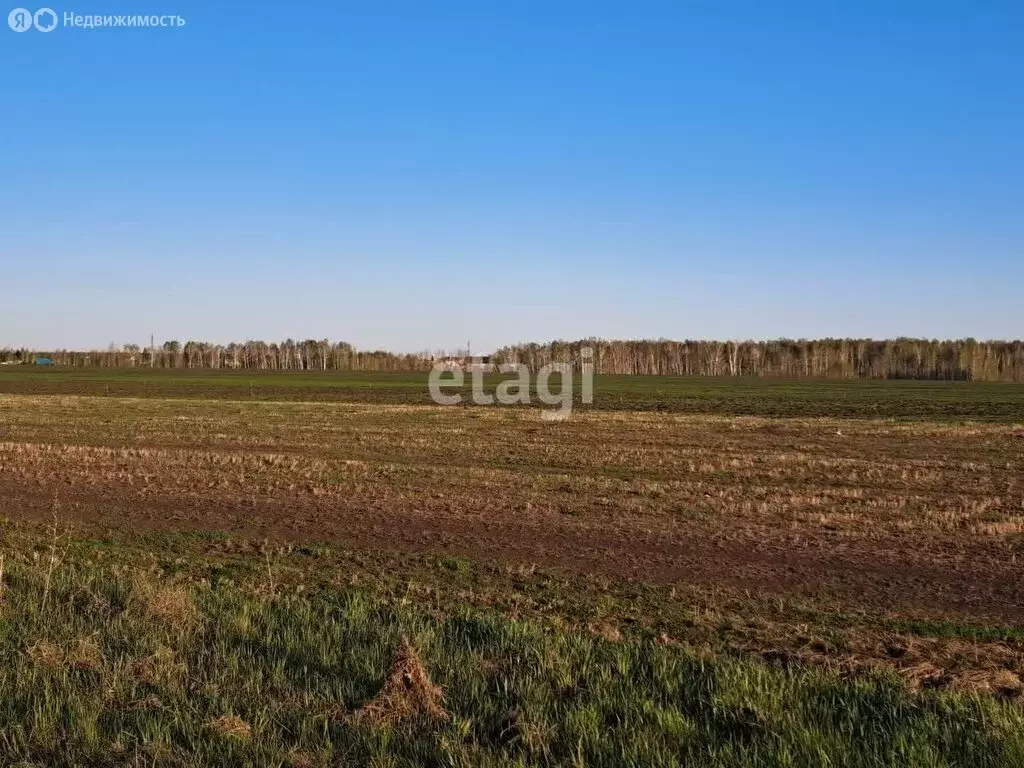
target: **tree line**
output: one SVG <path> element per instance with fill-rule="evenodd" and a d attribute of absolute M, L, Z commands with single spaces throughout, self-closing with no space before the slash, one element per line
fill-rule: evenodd
<path fill-rule="evenodd" d="M 158 346 L 146 347 L 137 344 L 111 345 L 105 350 L 54 350 L 0 349 L 0 362 L 32 362 L 42 356 L 61 366 L 99 368 L 149 367 L 163 369 L 236 369 L 278 371 L 391 371 L 395 372 L 429 370 L 433 356 L 427 353 L 413 354 L 398 354 L 386 351 L 359 351 L 347 342 L 332 342 L 326 339 L 298 341 L 289 339 L 279 343 L 252 341 L 224 345 L 198 341 L 167 341 Z"/>
<path fill-rule="evenodd" d="M 579 361 L 581 348 L 590 346 L 594 351 L 595 371 L 606 374 L 812 378 L 932 379 L 941 380 L 1024 381 L 1024 341 L 933 340 L 908 338 L 886 340 L 825 338 L 816 340 L 722 341 L 682 341 L 660 340 L 616 341 L 593 339 L 572 342 L 556 341 L 546 344 L 521 344 L 502 348 L 494 355 L 497 360 L 519 360 L 534 369 L 552 361 Z"/>
<path fill-rule="evenodd" d="M 535 370 L 550 362 L 569 362 L 579 365 L 581 348 L 592 347 L 596 373 L 643 375 L 794 377 L 1024 381 L 1024 341 L 935 340 L 899 338 L 890 340 L 844 339 L 744 341 L 603 340 L 597 339 L 516 344 L 502 348 L 480 359 L 490 364 L 523 363 Z M 346 342 L 288 340 L 278 343 L 255 341 L 226 344 L 168 341 L 152 348 L 129 344 L 93 351 L 0 349 L 0 363 L 32 362 L 43 355 L 58 365 L 78 367 L 148 367 L 164 369 L 220 368 L 274 371 L 336 371 L 401 372 L 426 371 L 439 360 L 467 360 L 466 352 L 399 354 L 386 351 L 361 351 Z"/>

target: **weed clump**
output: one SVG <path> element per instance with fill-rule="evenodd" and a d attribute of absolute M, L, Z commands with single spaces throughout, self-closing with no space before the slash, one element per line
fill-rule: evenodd
<path fill-rule="evenodd" d="M 394 660 L 389 677 L 380 691 L 374 698 L 355 713 L 355 719 L 381 726 L 390 726 L 410 716 L 421 715 L 437 721 L 449 720 L 450 715 L 442 706 L 443 690 L 432 682 L 418 653 L 407 638 L 403 636 Z"/>
<path fill-rule="evenodd" d="M 211 729 L 220 734 L 227 737 L 247 741 L 251 738 L 252 734 L 251 726 L 239 717 L 235 715 L 224 715 L 210 721 L 209 725 Z"/>
<path fill-rule="evenodd" d="M 195 621 L 198 615 L 198 611 L 188 592 L 184 587 L 175 585 L 163 586 L 156 586 L 144 581 L 138 588 L 137 592 L 146 615 L 151 618 L 172 626 L 187 627 Z"/>

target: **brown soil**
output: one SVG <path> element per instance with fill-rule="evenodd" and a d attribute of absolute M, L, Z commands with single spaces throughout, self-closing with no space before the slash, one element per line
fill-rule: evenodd
<path fill-rule="evenodd" d="M 831 600 L 845 608 L 870 607 L 938 614 L 953 612 L 1014 622 L 1024 619 L 1024 583 L 1016 566 L 980 544 L 964 548 L 963 542 L 936 540 L 910 551 L 872 545 L 870 541 L 845 544 L 842 552 L 829 552 L 827 539 L 803 538 L 798 544 L 781 537 L 750 537 L 700 524 L 676 527 L 674 531 L 635 530 L 574 520 L 546 521 L 430 514 L 396 507 L 348 507 L 308 500 L 254 499 L 205 499 L 184 501 L 142 499 L 116 486 L 77 495 L 75 503 L 60 502 L 60 517 L 81 530 L 186 530 L 229 531 L 257 538 L 295 542 L 332 541 L 347 549 L 421 551 L 568 569 L 652 582 L 737 587 L 759 595 L 785 595 Z M 12 519 L 50 519 L 53 510 L 54 488 L 7 485 L 0 503 L 0 513 Z"/>
<path fill-rule="evenodd" d="M 0 432 L 0 513 L 12 519 L 50 519 L 56 502 L 59 516 L 84 530 L 209 530 L 294 542 L 331 541 L 349 549 L 420 551 L 568 569 L 622 578 L 747 590 L 750 594 L 809 597 L 827 606 L 921 615 L 953 613 L 1017 623 L 1024 617 L 1024 584 L 1016 558 L 1024 554 L 1021 446 L 1009 427 L 896 426 L 880 422 L 843 422 L 841 431 L 827 421 L 673 417 L 656 414 L 594 414 L 562 424 L 544 424 L 528 415 L 440 409 L 75 399 L 0 398 L 4 432 Z"/>

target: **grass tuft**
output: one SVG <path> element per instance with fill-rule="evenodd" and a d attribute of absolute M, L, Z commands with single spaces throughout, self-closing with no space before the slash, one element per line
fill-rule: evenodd
<path fill-rule="evenodd" d="M 374 698 L 355 713 L 355 718 L 379 726 L 392 726 L 410 716 L 421 715 L 435 721 L 449 720 L 450 714 L 442 707 L 443 695 L 441 688 L 432 682 L 419 654 L 407 638 L 403 636 L 391 667 L 390 674 L 382 689 Z"/>

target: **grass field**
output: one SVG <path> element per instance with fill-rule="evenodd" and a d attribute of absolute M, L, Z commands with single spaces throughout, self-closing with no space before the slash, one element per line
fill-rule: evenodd
<path fill-rule="evenodd" d="M 729 377 L 611 376 L 596 375 L 593 409 L 790 417 L 889 418 L 1021 422 L 1024 417 L 1024 385 L 1012 383 L 825 379 L 796 380 Z M 0 394 L 65 394 L 131 397 L 375 403 L 397 405 L 431 404 L 424 373 L 356 373 L 119 369 L 55 369 L 20 366 L 0 370 Z M 484 390 L 492 394 L 501 376 L 487 374 Z M 465 403 L 471 402 L 469 376 L 463 390 Z"/>
<path fill-rule="evenodd" d="M 0 370 L 0 515 L 4 515 L 0 653 L 0 763 L 47 765 L 955 765 L 1020 765 L 1024 760 L 1024 579 L 1024 386 L 965 383 L 774 381 L 598 377 L 594 405 L 563 422 L 543 422 L 536 408 L 439 407 L 428 403 L 423 376 L 54 371 Z"/>

